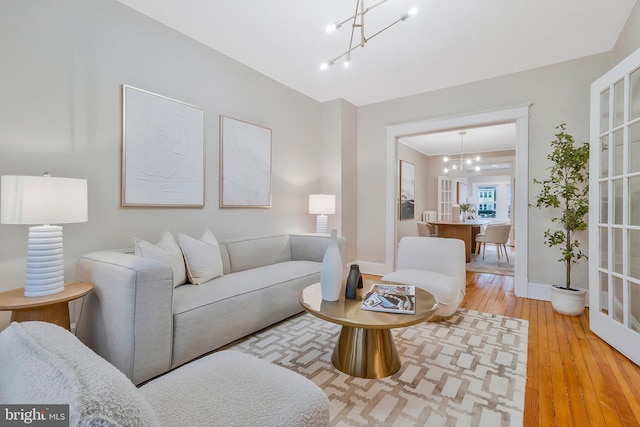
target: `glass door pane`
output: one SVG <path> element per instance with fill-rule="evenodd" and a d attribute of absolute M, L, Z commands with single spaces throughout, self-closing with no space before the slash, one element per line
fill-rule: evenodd
<path fill-rule="evenodd" d="M 606 132 L 609 128 L 609 101 L 610 97 L 609 93 L 610 93 L 608 88 L 601 93 L 600 100 L 600 133 Z"/>
<path fill-rule="evenodd" d="M 630 116 L 629 120 L 632 121 L 640 117 L 640 67 L 630 74 L 630 106 L 629 110 Z"/>
<path fill-rule="evenodd" d="M 608 177 L 609 173 L 609 138 L 608 134 L 600 138 L 600 177 L 603 178 Z"/>
<path fill-rule="evenodd" d="M 622 175 L 623 171 L 624 163 L 624 154 L 623 150 L 624 146 L 624 133 L 622 128 L 614 132 L 613 141 L 613 175 L 617 176 Z"/>
<path fill-rule="evenodd" d="M 629 127 L 629 154 L 628 158 L 629 162 L 629 173 L 640 172 L 640 122 L 637 122 Z M 637 99 L 640 103 L 640 94 Z M 640 84 L 638 89 L 640 92 Z"/>
<path fill-rule="evenodd" d="M 623 124 L 624 120 L 624 80 L 621 80 L 614 84 L 614 117 L 613 127 L 615 128 Z"/>

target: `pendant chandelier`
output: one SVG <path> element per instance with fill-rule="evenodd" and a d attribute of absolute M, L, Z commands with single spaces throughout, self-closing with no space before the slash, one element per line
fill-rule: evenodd
<path fill-rule="evenodd" d="M 464 135 L 468 132 L 464 131 L 460 131 L 459 134 L 461 138 L 459 157 L 455 158 L 445 156 L 443 159 L 445 163 L 444 174 L 459 174 L 480 171 L 480 166 L 477 164 L 480 160 L 480 156 L 476 156 L 471 158 L 464 158 L 463 153 Z"/>
<path fill-rule="evenodd" d="M 360 47 L 363 47 L 370 40 L 394 25 L 407 19 L 411 16 L 417 14 L 417 9 L 413 8 L 399 18 L 367 38 L 365 35 L 365 15 L 374 8 L 386 2 L 388 0 L 382 0 L 370 7 L 365 8 L 364 4 L 364 0 L 356 0 L 355 14 L 347 18 L 336 22 L 327 26 L 326 31 L 329 33 L 334 32 L 348 22 L 351 21 L 351 36 L 348 48 L 345 52 L 330 60 L 322 64 L 320 68 L 324 70 L 342 58 L 344 58 L 343 65 L 347 68 L 350 66 L 351 52 Z M 360 34 L 360 42 L 354 45 L 354 39 L 357 30 Z"/>

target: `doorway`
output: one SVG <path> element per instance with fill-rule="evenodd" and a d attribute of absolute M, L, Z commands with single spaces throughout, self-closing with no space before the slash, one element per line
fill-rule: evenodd
<path fill-rule="evenodd" d="M 431 133 L 456 129 L 508 123 L 516 123 L 516 145 L 515 168 L 519 173 L 515 182 L 514 225 L 519 230 L 518 245 L 520 249 L 516 253 L 516 268 L 514 278 L 515 285 L 514 290 L 517 297 L 528 297 L 528 280 L 527 265 L 528 253 L 527 249 L 528 209 L 528 169 L 527 165 L 529 105 L 506 109 L 463 116 L 447 117 L 390 126 L 387 127 L 387 179 L 386 222 L 386 268 L 390 271 L 394 269 L 397 244 L 396 238 L 398 191 L 398 138 L 409 135 L 415 135 L 423 133 Z"/>

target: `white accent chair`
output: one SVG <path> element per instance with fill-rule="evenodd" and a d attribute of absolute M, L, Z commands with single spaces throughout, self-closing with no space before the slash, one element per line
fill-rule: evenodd
<path fill-rule="evenodd" d="M 511 230 L 511 224 L 507 223 L 491 223 L 486 226 L 484 233 L 476 234 L 476 239 L 475 258 L 477 259 L 481 245 L 482 247 L 483 259 L 484 261 L 485 255 L 486 243 L 495 244 L 497 253 L 498 263 L 500 262 L 501 254 L 501 248 L 503 250 L 508 264 L 509 262 L 506 245 L 509 239 L 509 235 Z"/>
<path fill-rule="evenodd" d="M 440 238 L 428 238 L 412 236 L 406 236 L 401 239 L 398 250 L 396 271 L 385 275 L 381 280 L 416 286 L 431 293 L 436 297 L 439 306 L 435 314 L 434 320 L 438 320 L 452 316 L 463 301 L 466 291 L 466 255 L 464 242 L 458 239 Z"/>

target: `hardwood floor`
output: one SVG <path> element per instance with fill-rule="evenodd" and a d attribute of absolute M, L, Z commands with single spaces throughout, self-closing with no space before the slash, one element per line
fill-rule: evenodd
<path fill-rule="evenodd" d="M 462 307 L 484 312 L 529 320 L 528 360 L 524 418 L 524 426 L 577 426 L 640 426 L 640 368 L 626 358 L 590 331 L 588 309 L 579 317 L 565 316 L 554 312 L 549 302 L 515 297 L 513 277 L 467 272 L 467 294 Z"/>

